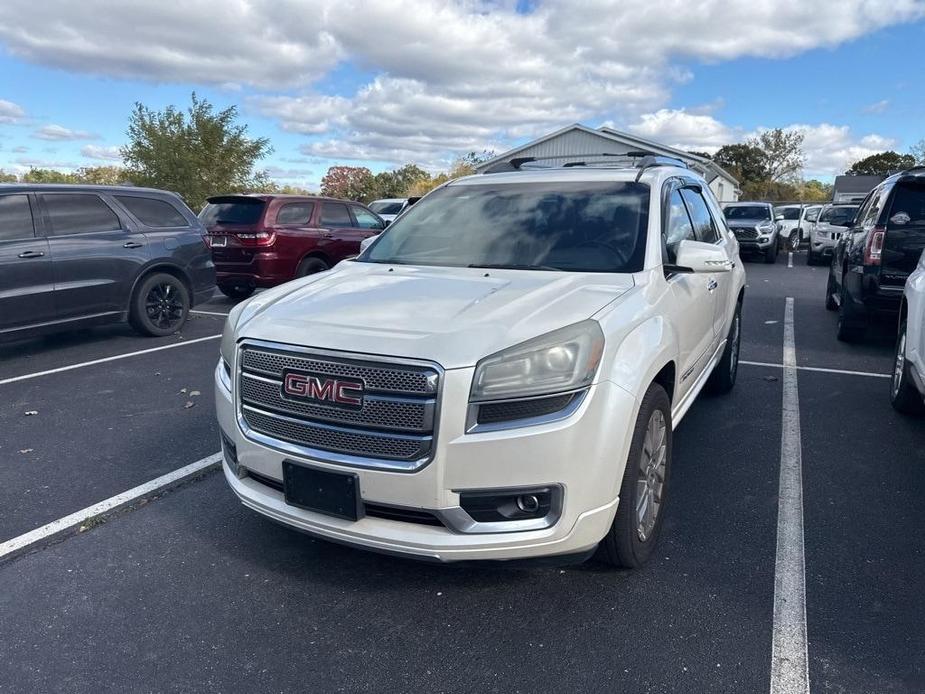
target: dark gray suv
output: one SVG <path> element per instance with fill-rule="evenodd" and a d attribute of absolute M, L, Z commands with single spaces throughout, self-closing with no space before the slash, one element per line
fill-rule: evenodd
<path fill-rule="evenodd" d="M 0 339 L 13 339 L 39 333 L 125 320 L 143 334 L 163 337 L 181 328 L 192 306 L 211 297 L 215 287 L 215 273 L 210 251 L 204 241 L 205 229 L 177 194 L 153 189 L 115 186 L 0 184 Z"/>

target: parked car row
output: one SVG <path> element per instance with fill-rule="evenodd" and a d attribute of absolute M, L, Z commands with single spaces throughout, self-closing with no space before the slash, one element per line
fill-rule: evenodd
<path fill-rule="evenodd" d="M 321 271 L 359 253 L 361 242 L 381 232 L 388 223 L 360 203 L 320 197 L 269 195 L 232 195 L 212 197 L 197 217 L 176 194 L 152 189 L 118 186 L 0 184 L 0 339 L 14 339 L 47 332 L 127 320 L 138 332 L 153 336 L 169 335 L 182 327 L 192 306 L 211 298 L 216 286 L 229 297 L 246 298 L 258 287 L 272 287 L 295 278 Z"/>

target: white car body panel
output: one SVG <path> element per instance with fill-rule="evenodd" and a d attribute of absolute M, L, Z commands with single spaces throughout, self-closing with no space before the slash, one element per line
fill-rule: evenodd
<path fill-rule="evenodd" d="M 551 527 L 510 532 L 474 533 L 368 516 L 353 522 L 290 506 L 280 491 L 233 470 L 226 457 L 224 469 L 228 483 L 245 505 L 281 522 L 325 538 L 371 549 L 443 561 L 526 558 L 579 553 L 593 549 L 610 528 L 619 502 L 619 491 L 641 398 L 658 373 L 672 362 L 675 372 L 672 412 L 675 425 L 684 416 L 721 356 L 746 279 L 737 244 L 725 224 L 718 205 L 703 183 L 704 196 L 719 228 L 725 270 L 666 276 L 662 266 L 661 189 L 669 178 L 694 175 L 686 170 L 663 166 L 644 171 L 640 180 L 652 188 L 646 252 L 643 271 L 627 274 L 485 269 L 344 262 L 331 270 L 264 291 L 231 311 L 221 345 L 232 377 L 226 382 L 221 363 L 216 370 L 217 415 L 223 435 L 234 444 L 238 470 L 249 470 L 268 479 L 282 480 L 282 460 L 294 460 L 322 469 L 356 473 L 363 501 L 450 514 L 461 511 L 459 490 L 511 488 L 555 484 L 565 491 L 561 514 Z M 321 454 L 300 453 L 291 447 L 254 440 L 242 432 L 237 381 L 240 340 L 255 340 L 390 359 L 412 359 L 438 365 L 442 370 L 432 460 L 412 472 L 344 465 Z M 500 350 L 590 318 L 598 322 L 606 340 L 596 376 L 575 409 L 562 419 L 489 430 L 468 428 L 469 397 L 477 361 Z M 470 185 L 560 181 L 633 180 L 637 171 L 591 168 L 474 176 L 450 185 Z"/>
<path fill-rule="evenodd" d="M 925 254 L 923 254 L 915 271 L 909 276 L 904 289 L 904 297 L 906 308 L 906 358 L 912 367 L 913 377 L 919 390 L 925 395 Z"/>

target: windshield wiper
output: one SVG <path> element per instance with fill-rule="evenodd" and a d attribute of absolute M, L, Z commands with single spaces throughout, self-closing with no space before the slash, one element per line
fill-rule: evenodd
<path fill-rule="evenodd" d="M 522 264 L 504 264 L 500 263 L 492 264 L 483 264 L 473 263 L 466 266 L 470 268 L 497 269 L 535 270 L 550 271 L 560 271 L 560 268 L 544 265 Z"/>

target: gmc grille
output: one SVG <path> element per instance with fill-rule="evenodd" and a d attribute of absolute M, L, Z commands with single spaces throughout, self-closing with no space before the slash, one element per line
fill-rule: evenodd
<path fill-rule="evenodd" d="M 434 366 L 424 364 L 390 363 L 338 355 L 334 356 L 309 350 L 296 352 L 284 346 L 244 343 L 239 354 L 238 397 L 244 434 L 255 440 L 285 450 L 293 450 L 320 459 L 360 466 L 413 470 L 423 466 L 430 458 L 433 452 L 440 373 Z M 283 373 L 287 369 L 324 376 L 343 377 L 362 381 L 364 385 L 363 405 L 358 409 L 345 409 L 323 401 L 297 400 L 282 396 Z"/>

